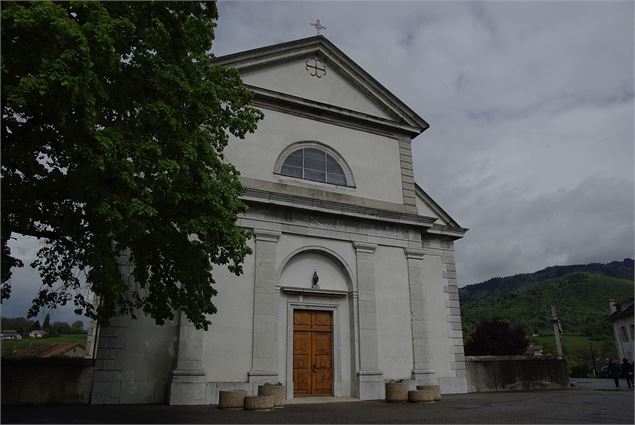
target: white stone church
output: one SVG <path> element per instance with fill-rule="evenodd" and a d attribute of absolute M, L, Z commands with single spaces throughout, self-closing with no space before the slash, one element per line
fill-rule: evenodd
<path fill-rule="evenodd" d="M 145 403 L 204 404 L 217 403 L 219 389 L 245 389 L 254 394 L 259 383 L 268 382 L 286 384 L 287 399 L 324 396 L 382 399 L 386 381 L 403 379 L 415 384 L 439 384 L 443 393 L 462 393 L 467 391 L 453 242 L 466 232 L 414 182 L 411 143 L 429 124 L 321 35 L 217 58 L 218 64 L 239 69 L 245 84 L 255 92 L 254 104 L 265 114 L 255 134 L 229 145 L 225 157 L 239 169 L 249 210 L 236 224 L 254 232 L 249 244 L 254 253 L 245 260 L 243 276 L 238 277 L 220 268 L 215 271 L 218 311 L 208 332 L 194 329 L 184 317 L 160 327 L 150 319 L 117 318 L 98 331 L 92 403 Z M 124 274 L 130 265 L 122 264 Z"/>

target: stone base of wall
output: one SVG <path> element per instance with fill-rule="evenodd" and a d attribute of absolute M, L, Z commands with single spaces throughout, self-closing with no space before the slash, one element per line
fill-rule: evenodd
<path fill-rule="evenodd" d="M 125 388 L 131 387 L 136 389 L 136 397 L 131 397 L 128 393 L 119 395 L 117 399 L 98 396 L 103 383 L 95 381 L 94 385 L 92 404 L 146 404 L 167 403 L 173 405 L 214 405 L 219 403 L 219 391 L 245 390 L 249 396 L 258 395 L 258 387 L 262 383 L 238 382 L 195 382 L 195 385 L 187 386 L 188 382 L 156 383 L 155 386 L 164 389 L 169 386 L 169 399 L 165 395 L 165 390 L 160 392 L 161 397 L 152 397 L 153 393 L 158 394 L 149 387 L 145 392 L 141 390 L 139 384 L 131 383 L 121 385 Z M 358 398 L 367 400 L 384 399 L 384 388 L 386 380 L 380 375 L 371 375 L 372 379 L 361 381 L 361 387 L 365 390 Z M 442 394 L 465 393 L 467 389 L 464 377 L 452 378 L 438 378 Z M 414 380 L 407 380 L 410 390 L 414 390 L 419 383 Z M 292 387 L 287 387 L 287 399 L 292 398 Z"/>
<path fill-rule="evenodd" d="M 2 404 L 40 404 L 49 403 L 86 404 L 90 403 L 94 369 L 94 360 L 81 358 L 22 358 L 18 359 L 2 359 L 2 385 L 1 392 Z"/>
<path fill-rule="evenodd" d="M 437 381 L 440 388 L 442 394 L 463 394 L 468 392 L 468 388 L 467 383 L 465 377 L 442 377 Z"/>
<path fill-rule="evenodd" d="M 569 380 L 565 360 L 550 356 L 466 356 L 467 383 L 469 392 L 519 391 L 525 390 L 569 388 Z"/>

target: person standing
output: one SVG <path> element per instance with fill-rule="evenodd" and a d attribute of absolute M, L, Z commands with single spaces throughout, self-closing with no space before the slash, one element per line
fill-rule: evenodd
<path fill-rule="evenodd" d="M 621 369 L 622 375 L 626 380 L 629 389 L 633 387 L 633 369 L 627 358 L 623 358 L 623 361 Z"/>
<path fill-rule="evenodd" d="M 609 359 L 608 367 L 608 371 L 609 377 L 613 378 L 615 383 L 615 387 L 619 389 L 619 379 L 621 375 L 621 368 L 619 363 L 617 363 L 613 362 L 613 359 Z"/>

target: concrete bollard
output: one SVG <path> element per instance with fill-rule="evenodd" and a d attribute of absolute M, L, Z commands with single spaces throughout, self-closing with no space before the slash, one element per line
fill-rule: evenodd
<path fill-rule="evenodd" d="M 408 392 L 408 401 L 418 403 L 431 403 L 435 401 L 434 394 L 434 390 L 429 388 L 424 389 L 420 389 L 414 390 Z"/>
<path fill-rule="evenodd" d="M 228 390 L 226 391 L 219 391 L 219 408 L 223 409 L 238 410 L 242 410 L 244 407 L 246 392 L 245 390 Z"/>
<path fill-rule="evenodd" d="M 389 402 L 408 401 L 409 382 L 389 382 L 385 384 L 385 400 Z"/>
<path fill-rule="evenodd" d="M 437 401 L 441 400 L 440 386 L 438 385 L 421 385 L 417 386 L 417 390 L 424 389 L 431 389 L 434 393 L 434 400 Z"/>
<path fill-rule="evenodd" d="M 273 396 L 274 400 L 274 408 L 280 408 L 284 407 L 285 402 L 286 398 L 286 387 L 283 385 L 269 385 L 265 384 L 258 387 L 258 395 L 265 396 Z"/>
<path fill-rule="evenodd" d="M 245 409 L 247 410 L 264 411 L 268 411 L 274 408 L 274 396 L 264 396 L 260 395 L 258 396 L 249 396 L 245 397 Z"/>

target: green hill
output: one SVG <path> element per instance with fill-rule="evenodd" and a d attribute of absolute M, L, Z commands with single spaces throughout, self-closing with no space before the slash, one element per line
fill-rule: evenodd
<path fill-rule="evenodd" d="M 599 264 L 551 267 L 535 273 L 493 279 L 479 284 L 467 286 L 459 290 L 464 330 L 467 339 L 481 320 L 497 318 L 523 328 L 527 334 L 551 334 L 551 305 L 556 305 L 564 334 L 580 334 L 599 339 L 611 337 L 612 333 L 610 325 L 607 319 L 609 297 L 618 301 L 633 297 L 633 260 L 628 259 L 621 262 Z"/>
<path fill-rule="evenodd" d="M 550 267 L 534 273 L 493 279 L 459 289 L 464 337 L 467 342 L 481 320 L 498 319 L 523 328 L 532 343 L 542 345 L 547 353 L 555 353 L 551 316 L 551 306 L 556 305 L 564 336 L 563 347 L 570 368 L 592 369 L 593 356 L 600 367 L 606 357 L 615 357 L 616 353 L 611 326 L 608 320 L 608 299 L 622 301 L 633 297 L 633 260 L 627 259 L 621 262 L 583 265 Z M 590 354 L 593 349 L 594 356 Z"/>

